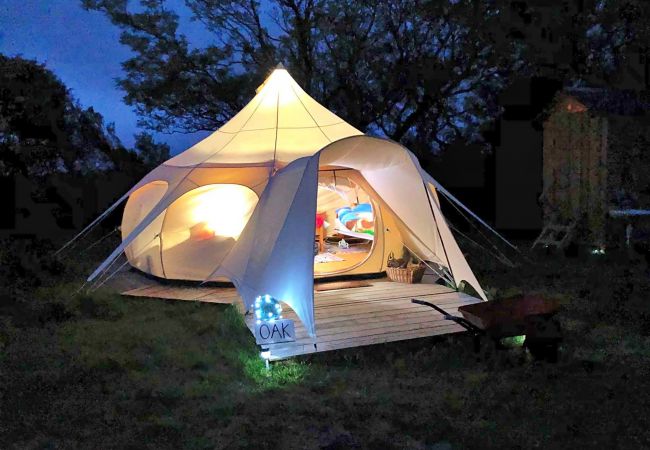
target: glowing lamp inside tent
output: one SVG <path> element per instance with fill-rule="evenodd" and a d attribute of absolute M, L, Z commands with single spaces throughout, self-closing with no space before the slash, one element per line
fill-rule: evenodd
<path fill-rule="evenodd" d="M 190 238 L 197 240 L 206 239 L 216 236 L 228 238 L 238 238 L 250 217 L 257 201 L 257 195 L 248 188 L 240 185 L 225 184 L 221 185 L 212 185 L 196 194 L 192 200 L 192 207 L 193 224 L 190 228 Z"/>

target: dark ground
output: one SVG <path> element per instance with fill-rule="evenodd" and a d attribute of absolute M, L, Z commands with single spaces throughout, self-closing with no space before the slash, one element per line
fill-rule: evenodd
<path fill-rule="evenodd" d="M 495 297 L 525 290 L 561 300 L 564 308 L 559 317 L 565 332 L 558 363 L 535 362 L 521 347 L 500 352 L 488 345 L 475 355 L 469 335 L 456 335 L 320 354 L 277 364 L 267 374 L 252 338 L 233 306 L 123 298 L 110 289 L 72 296 L 83 276 L 112 243 L 85 253 L 74 250 L 62 264 L 44 256 L 49 248 L 12 242 L 0 247 L 3 282 L 0 304 L 0 448 L 383 448 L 445 449 L 454 448 L 649 448 L 650 442 L 650 279 L 646 261 L 635 254 L 609 252 L 604 256 L 567 257 L 538 255 L 513 270 L 476 255 L 470 260 L 485 288 Z"/>

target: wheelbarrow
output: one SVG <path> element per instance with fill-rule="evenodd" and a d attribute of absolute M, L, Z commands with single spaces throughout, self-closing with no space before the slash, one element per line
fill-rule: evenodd
<path fill-rule="evenodd" d="M 412 299 L 413 303 L 431 307 L 442 315 L 444 319 L 452 321 L 464 328 L 473 336 L 474 352 L 480 351 L 481 339 L 484 335 L 493 340 L 498 348 L 505 348 L 502 344 L 503 338 L 525 335 L 524 345 L 536 359 L 545 359 L 552 362 L 557 361 L 557 351 L 562 338 L 560 324 L 553 318 L 560 308 L 558 301 L 534 296 L 518 296 L 461 306 L 457 309 L 463 317 L 455 316 L 434 304 L 424 300 Z"/>

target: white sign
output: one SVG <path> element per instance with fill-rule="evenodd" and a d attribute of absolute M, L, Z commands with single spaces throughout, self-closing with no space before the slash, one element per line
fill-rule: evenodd
<path fill-rule="evenodd" d="M 257 344 L 268 344 L 295 341 L 295 336 L 294 321 L 287 319 L 278 319 L 280 320 L 268 321 L 263 321 L 255 325 L 255 335 Z"/>

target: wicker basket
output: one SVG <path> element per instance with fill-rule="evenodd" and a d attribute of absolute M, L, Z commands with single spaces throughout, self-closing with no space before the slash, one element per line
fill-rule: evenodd
<path fill-rule="evenodd" d="M 425 267 L 418 265 L 414 265 L 405 268 L 393 267 L 387 267 L 386 271 L 388 278 L 395 282 L 412 284 L 414 283 L 418 283 L 421 281 L 425 271 Z"/>

